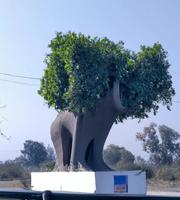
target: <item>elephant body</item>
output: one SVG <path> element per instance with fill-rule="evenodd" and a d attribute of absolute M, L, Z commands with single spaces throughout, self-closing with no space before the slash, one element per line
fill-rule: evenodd
<path fill-rule="evenodd" d="M 70 171 L 68 170 L 77 171 L 79 166 L 80 164 L 84 169 L 88 170 L 97 171 L 104 171 L 111 170 L 104 162 L 102 157 L 103 147 L 109 132 L 116 118 L 120 112 L 124 112 L 124 109 L 121 103 L 120 96 L 119 84 L 115 81 L 113 88 L 109 91 L 106 96 L 99 100 L 99 101 L 94 112 L 90 113 L 91 112 L 75 115 L 74 113 L 66 111 L 58 114 L 51 127 L 51 136 L 55 149 L 57 157 L 57 163 L 60 171 Z"/>

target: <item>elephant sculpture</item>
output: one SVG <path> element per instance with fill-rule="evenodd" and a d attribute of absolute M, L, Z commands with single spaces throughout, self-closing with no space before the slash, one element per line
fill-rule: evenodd
<path fill-rule="evenodd" d="M 118 119 L 121 121 L 129 117 L 142 119 L 148 117 L 148 113 L 153 112 L 154 116 L 159 108 L 159 103 L 162 103 L 169 111 L 172 103 L 172 98 L 175 94 L 172 84 L 171 76 L 168 70 L 170 65 L 167 59 L 167 53 L 159 43 L 155 43 L 152 47 L 148 46 L 141 46 L 140 51 L 136 53 L 125 48 L 122 42 L 115 43 L 107 38 L 102 38 L 86 36 L 82 34 L 78 34 L 71 32 L 66 33 L 68 34 L 58 33 L 49 45 L 50 51 L 46 56 L 45 63 L 47 67 L 41 80 L 41 85 L 38 92 L 45 100 L 49 107 L 53 107 L 60 112 L 52 124 L 51 129 L 51 137 L 55 148 L 57 159 L 57 165 L 60 171 L 78 171 L 80 166 L 86 170 L 100 171 L 111 170 L 103 161 L 103 147 L 109 132 L 114 122 Z"/>
<path fill-rule="evenodd" d="M 107 92 L 106 96 L 99 100 L 96 107 L 95 112 L 90 113 L 92 112 L 81 114 L 74 115 L 76 114 L 67 111 L 59 113 L 54 121 L 51 126 L 51 138 L 53 142 L 55 149 L 57 157 L 57 164 L 60 171 L 78 171 L 79 164 L 86 170 L 99 171 L 103 171 L 112 170 L 104 163 L 102 154 L 103 150 L 103 147 L 109 132 L 116 118 L 120 112 L 126 112 L 122 104 L 121 94 L 119 82 L 115 81 L 113 84 L 113 88 Z"/>

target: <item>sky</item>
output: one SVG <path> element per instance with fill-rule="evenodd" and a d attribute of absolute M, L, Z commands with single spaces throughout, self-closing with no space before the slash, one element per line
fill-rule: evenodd
<path fill-rule="evenodd" d="M 56 31 L 65 33 L 69 31 L 80 32 L 86 35 L 102 37 L 106 36 L 114 42 L 124 41 L 126 48 L 138 52 L 140 45 L 152 45 L 156 42 L 161 43 L 164 48 L 168 53 L 168 59 L 171 65 L 170 71 L 176 93 L 173 99 L 173 103 L 172 110 L 169 112 L 166 108 L 161 106 L 158 114 L 154 117 L 151 113 L 149 118 L 141 121 L 129 119 L 117 125 L 113 125 L 106 142 L 107 145 L 112 143 L 126 148 L 136 155 L 140 155 L 146 158 L 147 155 L 143 153 L 141 145 L 135 138 L 136 132 L 142 131 L 144 127 L 154 122 L 160 125 L 164 124 L 174 129 L 180 133 L 180 78 L 180 18 L 180 0 L 83 0 L 25 0 L 0 0 L 0 73 L 4 73 L 41 78 L 45 68 L 44 59 L 47 52 L 49 52 L 48 45 L 55 35 Z M 30 139 L 36 141 L 43 142 L 45 145 L 52 144 L 50 137 L 50 126 L 57 114 L 53 109 L 49 109 L 42 97 L 37 94 L 40 84 L 39 80 L 30 80 L 10 77 L 0 74 L 0 106 L 3 106 L 0 110 L 0 129 L 10 140 L 0 136 L 0 161 L 12 159 L 20 155 L 24 141 Z M 28 83 L 29 85 L 7 82 L 5 80 Z"/>

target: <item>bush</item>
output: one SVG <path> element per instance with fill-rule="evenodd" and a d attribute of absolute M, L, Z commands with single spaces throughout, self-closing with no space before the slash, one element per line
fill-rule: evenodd
<path fill-rule="evenodd" d="M 133 163 L 128 162 L 130 163 L 128 163 L 120 161 L 119 161 L 116 166 L 116 169 L 119 170 L 137 170 L 137 166 Z"/>
<path fill-rule="evenodd" d="M 153 167 L 148 164 L 138 165 L 139 164 L 129 163 L 118 162 L 117 166 L 116 167 L 117 170 L 138 170 L 145 171 L 146 173 L 146 178 L 149 179 L 154 177 L 155 176 Z"/>
<path fill-rule="evenodd" d="M 45 171 L 48 172 L 53 171 L 53 170 L 55 166 L 55 161 L 48 161 L 50 162 L 45 162 L 40 165 L 40 169 L 41 171 Z"/>
<path fill-rule="evenodd" d="M 6 179 L 23 179 L 28 177 L 29 176 L 25 170 L 21 165 L 11 162 L 5 162 L 4 164 L 0 164 L 0 178 L 1 180 Z"/>
<path fill-rule="evenodd" d="M 156 174 L 156 178 L 159 179 L 161 179 L 167 181 L 174 181 L 175 179 L 174 169 L 173 171 L 172 168 L 168 167 L 161 167 L 161 168 L 157 170 Z"/>
<path fill-rule="evenodd" d="M 141 165 L 137 166 L 140 168 L 138 169 L 146 172 L 146 178 L 149 179 L 154 177 L 155 176 L 155 172 L 153 167 L 152 166 L 148 164 L 143 164 L 145 165 Z"/>

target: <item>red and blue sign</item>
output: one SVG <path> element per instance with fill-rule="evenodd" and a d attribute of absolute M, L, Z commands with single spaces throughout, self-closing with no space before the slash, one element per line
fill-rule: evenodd
<path fill-rule="evenodd" d="M 114 178 L 114 192 L 117 193 L 127 193 L 128 191 L 128 176 L 126 175 L 115 175 Z"/>

